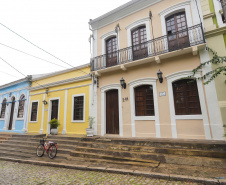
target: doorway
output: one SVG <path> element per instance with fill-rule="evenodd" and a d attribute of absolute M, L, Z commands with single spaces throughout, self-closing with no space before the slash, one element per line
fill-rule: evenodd
<path fill-rule="evenodd" d="M 12 126 L 14 114 L 15 102 L 15 97 L 12 97 L 11 101 L 12 101 L 11 109 L 10 114 L 10 118 L 8 128 L 8 130 L 12 130 Z"/>
<path fill-rule="evenodd" d="M 118 94 L 118 90 L 114 89 L 115 90 L 110 90 L 106 92 L 106 134 L 119 134 L 119 103 Z"/>
<path fill-rule="evenodd" d="M 51 121 L 53 119 L 57 119 L 58 121 L 58 112 L 59 104 L 59 100 L 52 100 L 51 103 Z"/>

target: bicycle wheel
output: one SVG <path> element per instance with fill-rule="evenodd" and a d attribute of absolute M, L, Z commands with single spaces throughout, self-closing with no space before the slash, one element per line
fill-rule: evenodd
<path fill-rule="evenodd" d="M 37 148 L 36 150 L 36 154 L 38 157 L 42 157 L 44 154 L 44 147 L 41 143 Z"/>
<path fill-rule="evenodd" d="M 54 158 L 55 158 L 57 153 L 57 149 L 55 145 L 54 145 L 50 146 L 50 147 L 48 151 L 48 154 L 49 158 L 53 159 Z"/>

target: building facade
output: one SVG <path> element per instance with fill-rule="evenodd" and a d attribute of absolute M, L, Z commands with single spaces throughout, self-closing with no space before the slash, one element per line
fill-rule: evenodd
<path fill-rule="evenodd" d="M 206 44 L 203 28 L 203 20 L 200 15 L 201 9 L 201 3 L 194 0 L 133 0 L 112 11 L 89 22 L 93 33 L 92 38 L 92 45 L 91 68 L 92 73 L 95 77 L 94 102 L 97 102 L 95 115 L 97 124 L 96 125 L 97 135 L 105 136 L 136 137 L 176 138 L 191 139 L 215 139 L 219 140 L 223 139 L 222 121 L 219 116 L 220 112 L 217 99 L 211 97 L 216 97 L 216 91 L 214 82 L 205 87 L 202 80 L 195 80 L 184 79 L 184 77 L 192 76 L 192 70 L 202 63 L 210 59 L 209 53 L 205 50 Z M 195 76 L 196 79 L 202 75 L 201 70 Z M 214 111 L 211 107 L 215 107 Z"/>
<path fill-rule="evenodd" d="M 219 56 L 226 56 L 226 22 L 225 17 L 223 13 L 223 9 L 222 5 L 224 4 L 225 8 L 226 8 L 226 1 L 224 0 L 220 1 L 216 0 L 202 0 L 201 3 L 205 31 L 205 35 L 208 46 L 209 47 L 217 52 Z M 224 125 L 226 125 L 226 94 L 225 75 L 221 74 L 216 78 L 214 82 L 216 86 L 217 96 L 219 106 L 222 119 Z M 224 65 L 225 66 L 226 64 L 215 64 L 211 66 L 213 70 Z M 225 14 L 226 16 L 226 9 L 225 10 L 224 8 Z M 211 53 L 210 52 L 210 57 L 212 57 Z M 225 132 L 226 134 L 226 129 Z"/>
<path fill-rule="evenodd" d="M 31 83 L 31 76 L 29 76 L 29 77 L 12 82 L 1 86 L 0 87 L 0 132 L 10 132 L 21 133 L 25 133 L 26 129 L 27 116 L 28 104 L 28 99 L 29 93 L 28 89 Z"/>
<path fill-rule="evenodd" d="M 91 103 L 90 92 L 92 92 L 92 82 L 90 74 L 90 67 L 88 64 L 73 68 L 45 75 L 39 78 L 35 78 L 30 89 L 29 103 L 28 126 L 28 133 L 46 133 L 50 134 L 50 126 L 48 122 L 55 118 L 55 119 L 59 120 L 60 124 L 58 131 L 59 134 L 87 134 L 85 129 L 89 127 L 89 114 L 92 115 L 91 110 L 92 105 Z"/>

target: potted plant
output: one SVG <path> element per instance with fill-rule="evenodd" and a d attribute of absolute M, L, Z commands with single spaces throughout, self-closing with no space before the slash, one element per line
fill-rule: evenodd
<path fill-rule="evenodd" d="M 50 126 L 50 133 L 53 135 L 57 135 L 58 133 L 58 128 L 60 124 L 58 120 L 54 118 L 55 119 L 53 119 L 49 122 Z"/>
<path fill-rule="evenodd" d="M 93 125 L 95 123 L 94 119 L 96 118 L 94 117 L 89 116 L 89 128 L 86 128 L 87 137 L 92 137 L 94 132 Z"/>

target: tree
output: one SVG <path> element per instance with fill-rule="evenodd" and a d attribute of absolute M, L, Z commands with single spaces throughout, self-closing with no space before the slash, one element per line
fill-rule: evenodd
<path fill-rule="evenodd" d="M 194 78 L 195 74 L 206 65 L 211 64 L 221 64 L 226 63 L 226 56 L 222 57 L 218 56 L 217 52 L 216 52 L 210 48 L 206 47 L 206 50 L 212 53 L 213 54 L 213 58 L 210 60 L 199 65 L 199 66 L 192 70 L 193 73 L 194 74 L 185 78 Z M 226 76 L 226 65 L 218 67 L 217 68 L 209 72 L 208 72 L 202 76 L 197 78 L 198 80 L 202 79 L 207 80 L 204 84 L 205 85 L 209 84 L 211 81 L 215 79 L 218 75 L 222 74 Z M 226 79 L 225 82 L 226 84 Z"/>

